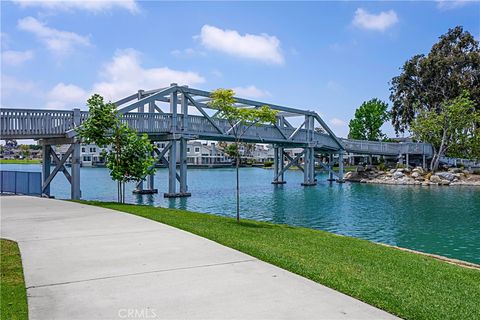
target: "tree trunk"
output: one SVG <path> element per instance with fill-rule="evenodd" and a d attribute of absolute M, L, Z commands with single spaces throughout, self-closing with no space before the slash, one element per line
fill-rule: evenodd
<path fill-rule="evenodd" d="M 240 157 L 237 150 L 236 169 L 236 219 L 238 223 L 240 220 L 240 195 L 239 176 L 239 167 Z"/>
<path fill-rule="evenodd" d="M 441 143 L 437 153 L 434 156 L 432 160 L 432 172 L 434 172 L 438 169 L 440 158 L 443 154 L 445 152 L 446 136 L 446 130 L 444 130 L 442 137 Z"/>

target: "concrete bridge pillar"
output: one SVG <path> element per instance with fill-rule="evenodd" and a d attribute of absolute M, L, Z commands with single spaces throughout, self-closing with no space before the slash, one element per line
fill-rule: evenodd
<path fill-rule="evenodd" d="M 44 144 L 42 147 L 42 185 L 46 183 L 47 179 L 50 175 L 51 171 L 51 145 Z M 49 197 L 50 197 L 50 186 L 48 183 L 47 185 L 44 189 L 42 193 Z"/>
<path fill-rule="evenodd" d="M 275 146 L 274 149 L 274 179 L 271 184 L 285 184 L 284 177 L 284 155 L 283 157 L 284 148 Z"/>
<path fill-rule="evenodd" d="M 301 184 L 304 186 L 311 186 L 316 185 L 315 178 L 315 169 L 314 152 L 314 148 L 310 146 L 313 141 L 314 135 L 314 118 L 310 115 L 306 115 L 305 118 L 306 140 L 309 145 L 305 148 L 304 161 L 304 182 Z"/>
<path fill-rule="evenodd" d="M 345 153 L 341 152 L 339 154 L 339 169 L 337 182 L 340 183 L 344 183 L 344 162 L 343 164 L 344 159 L 343 158 L 344 154 Z"/>
<path fill-rule="evenodd" d="M 183 139 L 180 139 L 180 194 L 183 195 L 187 195 L 188 193 L 187 180 L 187 141 L 185 138 L 181 138 Z"/>
<path fill-rule="evenodd" d="M 328 158 L 329 162 L 328 160 L 328 165 L 330 169 L 329 172 L 329 176 L 327 180 L 328 181 L 335 181 L 334 177 L 333 176 L 333 154 L 329 154 Z"/>
<path fill-rule="evenodd" d="M 81 163 L 80 158 L 80 140 L 75 139 L 73 149 L 71 161 L 71 199 L 77 200 L 81 198 L 80 181 L 80 167 Z M 75 127 L 80 126 L 80 109 L 77 108 L 73 110 L 73 120 Z"/>

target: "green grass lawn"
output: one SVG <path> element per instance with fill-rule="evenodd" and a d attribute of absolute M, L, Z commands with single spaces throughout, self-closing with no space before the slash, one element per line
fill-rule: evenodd
<path fill-rule="evenodd" d="M 480 319 L 480 270 L 453 265 L 427 256 L 404 251 L 355 238 L 340 236 L 317 230 L 245 220 L 237 224 L 234 219 L 173 209 L 88 201 L 83 203 L 95 205 L 130 213 L 170 225 L 190 232 L 243 252 L 337 290 L 406 319 Z"/>
<path fill-rule="evenodd" d="M 28 312 L 26 291 L 25 287 L 22 264 L 19 249 L 17 243 L 9 240 L 1 239 L 0 246 L 0 267 L 1 273 L 0 290 L 1 294 L 0 307 L 1 311 L 0 315 L 0 319 L 9 320 L 13 320 L 28 319 Z"/>
<path fill-rule="evenodd" d="M 39 159 L 29 159 L 31 160 L 23 159 L 0 159 L 0 164 L 37 164 L 41 163 L 41 160 Z"/>

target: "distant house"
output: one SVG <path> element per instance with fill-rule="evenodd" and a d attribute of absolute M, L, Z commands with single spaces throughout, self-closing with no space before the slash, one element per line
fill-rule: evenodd
<path fill-rule="evenodd" d="M 101 148 L 96 145 L 92 144 L 82 144 L 80 148 L 80 162 L 82 167 L 102 166 L 105 165 L 105 160 L 102 155 L 103 151 L 109 148 Z M 60 158 L 64 156 L 68 149 L 70 145 L 61 145 L 59 146 L 54 146 L 54 149 Z M 71 155 L 67 160 L 67 164 L 71 164 Z"/>
<path fill-rule="evenodd" d="M 211 165 L 230 164 L 231 162 L 229 158 L 218 145 L 216 142 L 204 142 L 196 140 L 192 140 L 187 142 L 187 164 L 194 165 Z M 167 146 L 168 142 L 157 142 L 156 144 L 157 148 L 161 151 Z M 179 148 L 177 148 L 177 163 L 179 160 Z M 165 156 L 168 161 L 168 152 Z"/>

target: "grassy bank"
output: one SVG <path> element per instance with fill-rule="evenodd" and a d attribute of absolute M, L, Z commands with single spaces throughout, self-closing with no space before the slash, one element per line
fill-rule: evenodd
<path fill-rule="evenodd" d="M 40 164 L 42 160 L 38 159 L 33 159 L 29 160 L 23 159 L 0 159 L 0 164 Z"/>
<path fill-rule="evenodd" d="M 364 240 L 340 236 L 316 230 L 246 220 L 237 224 L 234 219 L 180 210 L 133 205 L 122 205 L 115 203 L 92 202 L 85 203 L 130 213 L 170 225 L 193 233 L 238 250 L 347 294 L 406 319 L 480 319 L 480 270 L 457 266 L 429 257 L 377 244 Z"/>
<path fill-rule="evenodd" d="M 25 286 L 21 259 L 19 249 L 17 243 L 9 240 L 1 239 L 0 246 L 0 267 L 1 273 L 0 290 L 1 294 L 0 307 L 1 311 L 0 318 L 5 320 L 28 319 L 27 299 Z"/>

